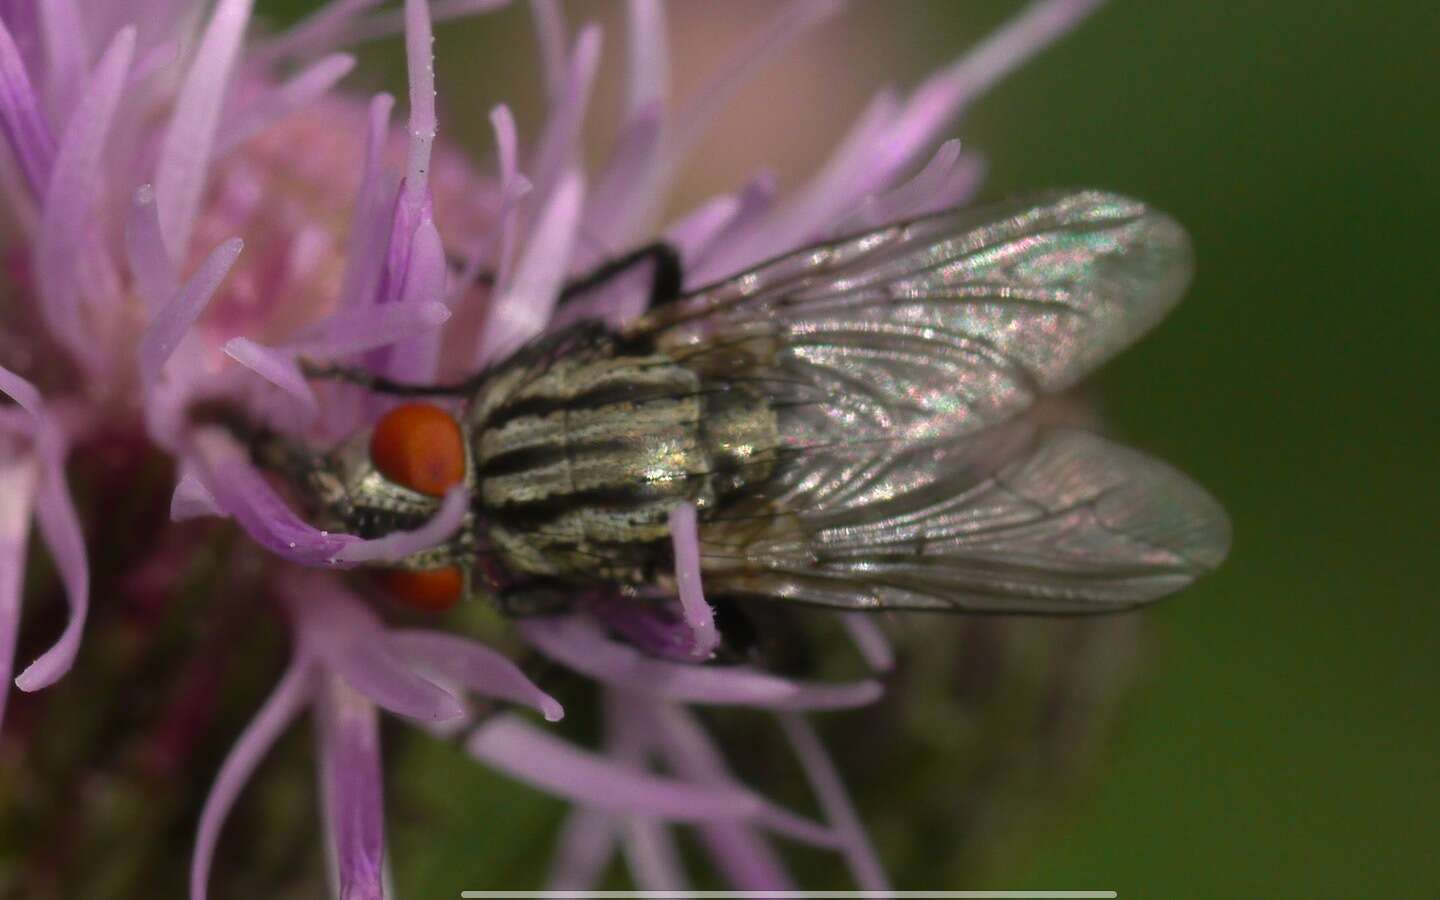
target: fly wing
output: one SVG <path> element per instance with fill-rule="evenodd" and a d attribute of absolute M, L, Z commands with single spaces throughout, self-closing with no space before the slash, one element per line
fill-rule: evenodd
<path fill-rule="evenodd" d="M 1087 191 L 940 214 L 791 254 L 654 310 L 628 328 L 629 336 L 652 341 L 693 368 L 724 378 L 739 371 L 766 382 L 765 392 L 786 414 L 781 437 L 792 448 L 865 440 L 918 440 L 970 433 L 1017 415 L 1042 394 L 1064 390 L 1157 322 L 1179 298 L 1191 276 L 1191 254 L 1187 236 L 1173 220 L 1133 200 L 1107 193 Z"/>
<path fill-rule="evenodd" d="M 1088 433 L 1065 429 L 1039 430 L 1017 423 L 972 438 L 894 448 L 886 455 L 865 454 L 851 478 L 820 497 L 803 489 L 773 501 L 783 513 L 770 520 L 766 533 L 747 531 L 744 516 L 708 523 L 702 545 L 708 589 L 716 592 L 766 596 L 849 609 L 905 609 L 1044 614 L 1106 612 L 1137 606 L 1179 590 L 1218 565 L 1229 549 L 1230 527 L 1222 507 L 1184 475 L 1161 462 Z"/>
<path fill-rule="evenodd" d="M 924 218 L 792 254 L 654 310 L 628 329 L 726 390 L 740 390 L 775 411 L 779 442 L 773 473 L 751 500 L 706 515 L 701 544 L 708 589 L 859 609 L 931 609 L 1042 613 L 1106 611 L 1134 606 L 1176 591 L 1216 565 L 1229 547 L 1229 525 L 1221 508 L 1188 478 L 1157 461 L 1080 431 L 1035 429 L 1021 417 L 1039 396 L 1068 388 L 1156 323 L 1179 298 L 1192 273 L 1189 241 L 1176 222 L 1136 201 L 1101 192 L 1077 192 Z"/>

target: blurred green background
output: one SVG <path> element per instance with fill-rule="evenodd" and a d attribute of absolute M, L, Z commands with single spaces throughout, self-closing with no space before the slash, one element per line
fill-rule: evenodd
<path fill-rule="evenodd" d="M 1152 612 L 1140 669 L 1093 777 L 1024 853 L 979 884 L 935 887 L 1112 888 L 1129 897 L 1421 895 L 1436 889 L 1435 847 L 1440 841 L 1440 620 L 1433 562 L 1440 518 L 1436 449 L 1440 444 L 1440 314 L 1440 115 L 1435 102 L 1440 15 L 1432 3 L 1305 0 L 1211 4 L 1121 0 L 986 96 L 954 131 L 992 163 L 986 197 L 1058 185 L 1104 186 L 1150 200 L 1188 225 L 1198 247 L 1199 276 L 1188 300 L 1155 334 L 1107 368 L 1099 380 L 1106 416 L 1126 439 L 1189 471 L 1224 501 L 1236 524 L 1235 552 L 1222 572 Z M 834 90 L 813 98 L 816 119 L 791 118 L 802 134 L 740 147 L 775 153 L 791 184 L 802 167 L 782 145 L 809 148 L 833 139 L 862 96 L 889 79 L 906 85 L 991 31 L 1022 5 L 1013 2 L 861 0 L 854 11 L 864 27 L 815 36 L 841 42 Z M 445 823 L 406 830 L 400 803 L 396 852 L 405 880 L 432 885 L 449 866 L 492 873 L 494 884 L 541 853 L 556 808 L 436 749 L 406 768 L 391 797 L 410 791 L 439 803 Z M 539 89 L 524 10 L 513 10 L 440 33 L 440 86 L 447 134 L 485 149 L 484 110 L 499 98 L 515 101 L 532 136 Z M 692 175 L 695 196 L 731 185 L 748 167 L 727 159 Z M 796 83 L 774 68 L 749 95 L 752 106 Z M 395 80 L 402 72 L 395 48 L 374 48 L 369 62 Z M 707 14 L 742 23 L 759 5 L 712 3 Z M 617 23 L 614 3 L 572 3 L 571 22 L 593 13 Z M 310 4 L 273 0 L 260 9 L 281 19 Z M 679 83 L 694 83 L 687 56 L 676 64 Z M 714 140 L 747 127 L 742 112 Z"/>

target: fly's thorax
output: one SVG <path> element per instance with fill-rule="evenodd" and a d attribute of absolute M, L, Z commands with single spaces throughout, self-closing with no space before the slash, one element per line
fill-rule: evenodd
<path fill-rule="evenodd" d="M 563 358 L 521 380 L 504 402 L 494 402 L 473 434 L 477 498 L 492 546 L 510 569 L 529 575 L 636 583 L 650 581 L 669 556 L 668 516 L 677 504 L 690 501 L 703 511 L 712 508 L 756 470 L 763 442 L 773 440 L 774 421 L 747 409 L 751 399 L 740 392 L 706 382 L 699 374 L 664 355 L 608 355 L 597 358 Z"/>

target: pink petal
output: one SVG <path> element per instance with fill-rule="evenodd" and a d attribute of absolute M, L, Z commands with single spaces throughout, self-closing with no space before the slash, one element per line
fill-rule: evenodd
<path fill-rule="evenodd" d="M 298 652 L 280 681 L 252 720 L 245 728 L 222 764 L 202 810 L 190 872 L 190 900 L 206 900 L 209 872 L 220 833 L 236 798 L 270 748 L 294 719 L 311 694 L 313 673 L 310 660 Z"/>
<path fill-rule="evenodd" d="M 13 151 L 34 198 L 42 198 L 48 186 L 55 153 L 54 138 L 28 75 L 24 62 L 5 23 L 0 20 L 0 127 Z"/>
<path fill-rule="evenodd" d="M 552 108 L 559 102 L 566 89 L 566 61 L 565 56 L 566 30 L 559 4 L 554 0 L 532 0 L 530 7 L 536 30 L 547 97 Z"/>
<path fill-rule="evenodd" d="M 96 359 L 96 341 L 84 322 L 81 307 L 81 269 L 76 260 L 86 252 L 105 252 L 96 244 L 92 208 L 101 184 L 103 153 L 134 49 L 135 29 L 125 28 L 116 35 L 98 64 L 61 140 L 47 188 L 34 248 L 35 279 L 42 298 L 41 312 L 53 334 L 82 361 Z"/>
<path fill-rule="evenodd" d="M 720 642 L 719 632 L 715 625 L 713 611 L 704 598 L 701 582 L 700 548 L 696 508 L 693 504 L 683 503 L 670 512 L 669 523 L 675 561 L 675 571 L 679 598 L 684 618 L 694 637 L 694 655 L 698 660 L 711 659 Z"/>
<path fill-rule="evenodd" d="M 893 650 L 884 632 L 870 615 L 865 613 L 841 613 L 840 617 L 853 642 L 873 672 L 888 672 L 893 668 L 894 662 Z"/>
<path fill-rule="evenodd" d="M 350 226 L 345 272 L 341 290 L 341 305 L 347 307 L 363 307 L 376 303 L 387 256 L 395 198 L 394 186 L 386 176 L 383 160 L 384 146 L 394 101 L 387 93 L 373 97 L 369 105 L 368 126 L 360 189 Z"/>
<path fill-rule="evenodd" d="M 713 819 L 742 819 L 757 813 L 764 803 L 749 791 L 737 788 L 701 786 L 678 780 L 651 775 L 578 748 L 510 715 L 495 716 L 475 730 L 466 744 L 471 755 L 517 779 L 580 803 L 617 814 L 647 816 L 676 821 L 692 822 Z"/>
<path fill-rule="evenodd" d="M 175 266 L 166 249 L 161 231 L 153 186 L 146 184 L 136 190 L 126 221 L 125 239 L 129 268 L 135 279 L 138 292 L 145 304 L 146 311 L 152 315 L 176 292 L 179 282 Z"/>
<path fill-rule="evenodd" d="M 691 255 L 685 257 L 688 264 L 685 280 L 686 289 L 692 289 L 737 273 L 741 267 L 741 254 L 750 234 L 772 209 L 778 189 L 774 173 L 761 173 L 753 178 L 739 191 L 735 213 L 722 229 L 707 242 L 694 247 Z"/>
<path fill-rule="evenodd" d="M 915 90 L 899 118 L 871 172 L 867 193 L 889 184 L 927 148 L 934 145 L 942 130 L 958 116 L 971 101 L 1038 52 L 1073 29 L 1077 23 L 1101 4 L 1104 0 L 1037 0 L 1017 17 L 951 66 L 930 77 Z"/>
<path fill-rule="evenodd" d="M 282 55 L 300 57 L 317 53 L 333 47 L 350 46 L 394 36 L 405 30 L 406 22 L 404 10 L 388 10 L 365 16 L 349 16 L 336 27 L 307 38 L 304 42 L 286 40 L 283 46 L 265 48 L 265 56 Z M 430 18 L 434 23 L 444 22 L 492 11 L 508 6 L 512 0 L 430 0 Z M 365 1 L 366 8 L 376 4 Z"/>
<path fill-rule="evenodd" d="M 717 868 L 734 888 L 741 890 L 794 890 L 794 884 L 778 855 L 759 831 L 748 823 L 714 822 L 699 825 L 699 834 Z M 680 775 L 701 783 L 729 783 L 735 780 L 720 753 L 691 713 L 673 704 L 654 707 L 655 721 L 661 735 L 657 743 L 668 764 Z M 829 835 L 822 832 L 824 844 L 829 841 Z"/>
<path fill-rule="evenodd" d="M 228 153 L 253 136 L 320 99 L 354 68 L 355 58 L 348 54 L 332 54 L 313 63 L 273 90 L 254 105 L 224 125 L 216 138 L 214 156 L 219 157 Z"/>
<path fill-rule="evenodd" d="M 630 246 L 638 241 L 660 198 L 655 183 L 656 164 L 662 148 L 662 127 L 663 107 L 657 103 L 639 112 L 625 125 L 586 205 L 585 223 L 581 233 L 605 236 L 604 252 L 613 252 L 614 248 Z M 579 268 L 593 267 L 603 261 L 601 252 L 592 250 L 576 254 Z"/>
<path fill-rule="evenodd" d="M 147 383 L 153 383 L 158 377 L 163 366 L 202 312 L 228 273 L 243 248 L 243 242 L 238 238 L 231 238 L 214 249 L 180 290 L 156 313 L 140 339 L 138 354 L 142 379 Z"/>
<path fill-rule="evenodd" d="M 470 256 L 450 295 L 450 303 L 456 303 L 469 292 L 478 280 L 487 261 L 492 261 L 493 286 L 508 284 L 518 229 L 520 199 L 532 189 L 530 183 L 518 170 L 518 140 L 513 115 L 508 107 L 502 104 L 492 108 L 489 118 L 495 135 L 500 188 L 500 207 L 496 222 L 487 238 Z"/>
<path fill-rule="evenodd" d="M 815 733 L 803 716 L 787 712 L 776 716 L 794 750 L 828 819 L 840 838 L 853 876 L 861 889 L 869 891 L 889 891 L 889 882 L 838 773 Z"/>
<path fill-rule="evenodd" d="M 288 29 L 259 44 L 253 52 L 258 58 L 268 60 L 292 55 L 311 56 L 316 53 L 318 47 L 339 45 L 334 36 L 359 14 L 384 2 L 384 0 L 333 0 L 299 21 Z"/>
<path fill-rule="evenodd" d="M 438 510 L 427 522 L 414 530 L 394 532 L 378 538 L 351 543 L 336 553 L 335 562 L 346 564 L 397 562 L 415 553 L 435 547 L 452 537 L 460 528 L 469 512 L 470 493 L 466 486 L 458 485 L 447 493 Z"/>
<path fill-rule="evenodd" d="M 350 686 L 381 707 L 400 715 L 431 722 L 457 718 L 465 714 L 464 708 L 452 694 L 416 673 L 393 647 L 390 635 L 372 609 L 328 576 L 308 573 L 290 578 L 283 584 L 283 597 L 305 641 L 330 670 L 343 677 Z"/>
<path fill-rule="evenodd" d="M 663 3 L 658 0 L 629 0 L 627 21 L 628 65 L 626 119 L 632 121 L 646 114 L 648 110 L 661 109 L 668 94 L 669 72 L 669 54 Z"/>
<path fill-rule="evenodd" d="M 741 207 L 741 195 L 737 193 L 712 198 L 666 229 L 665 240 L 674 247 L 683 261 L 695 259 L 704 249 L 712 244 L 716 238 L 735 217 Z"/>
<path fill-rule="evenodd" d="M 193 439 L 201 474 L 219 507 L 235 519 L 252 539 L 281 557 L 310 566 L 333 566 L 335 557 L 343 548 L 361 540 L 351 535 L 331 533 L 315 529 L 297 517 L 250 462 L 246 453 L 227 435 L 217 429 L 206 429 L 195 434 Z"/>
<path fill-rule="evenodd" d="M 301 334 L 285 342 L 279 349 L 287 355 L 331 359 L 391 345 L 399 341 L 433 332 L 450 319 L 451 313 L 444 303 L 432 300 L 343 309 L 312 324 Z"/>
<path fill-rule="evenodd" d="M 545 885 L 545 891 L 591 891 L 603 875 L 617 845 L 617 833 L 611 817 L 597 810 L 577 805 L 567 814 L 557 838 Z"/>
<path fill-rule="evenodd" d="M 410 117 L 409 126 L 410 142 L 407 157 L 407 171 L 404 190 L 409 204 L 416 205 L 423 203 L 428 194 L 428 174 L 433 144 L 437 131 L 433 46 L 433 37 L 427 0 L 405 0 L 405 37 L 409 86 Z"/>
<path fill-rule="evenodd" d="M 561 617 L 536 617 L 517 622 L 517 627 L 530 645 L 564 666 L 596 680 L 643 694 L 683 702 L 719 705 L 743 705 L 777 709 L 820 708 L 846 708 L 871 702 L 881 694 L 881 686 L 872 681 L 835 684 L 811 684 L 789 680 L 744 666 L 708 666 L 671 662 L 649 656 L 626 644 L 610 639 L 589 617 L 578 615 Z"/>
<path fill-rule="evenodd" d="M 43 538 L 60 574 L 70 608 L 70 617 L 59 639 L 16 678 L 15 683 L 22 690 L 29 692 L 47 687 L 65 674 L 73 664 L 88 613 L 89 571 L 83 535 L 75 509 L 66 487 L 64 466 L 67 449 L 65 436 L 47 415 L 37 390 L 27 381 L 0 366 L 0 391 L 10 396 L 33 417 L 35 443 L 40 466 L 35 512 Z"/>
<path fill-rule="evenodd" d="M 661 823 L 651 819 L 632 817 L 625 820 L 621 826 L 622 836 L 621 846 L 628 864 L 628 869 L 638 889 L 642 891 L 688 891 L 689 887 L 679 849 L 669 828 Z"/>
<path fill-rule="evenodd" d="M 237 362 L 278 388 L 298 403 L 308 418 L 318 412 L 318 403 L 304 376 L 294 358 L 286 352 L 274 350 L 244 338 L 233 338 L 224 345 L 224 352 Z"/>
<path fill-rule="evenodd" d="M 479 357 L 483 364 L 503 358 L 543 331 L 550 318 L 566 275 L 567 265 L 575 237 L 585 188 L 583 178 L 578 171 L 571 170 L 566 176 L 544 210 L 509 284 L 493 300 L 480 341 Z"/>
<path fill-rule="evenodd" d="M 180 522 L 195 518 L 210 516 L 221 516 L 225 514 L 211 493 L 195 475 L 185 474 L 178 481 L 171 500 L 170 515 L 171 521 Z"/>
<path fill-rule="evenodd" d="M 318 695 L 318 760 L 325 811 L 325 825 L 331 856 L 338 874 L 338 896 L 344 900 L 383 900 L 383 869 L 385 851 L 382 789 L 383 779 L 377 714 L 374 705 L 335 676 L 327 677 Z"/>
<path fill-rule="evenodd" d="M 888 141 L 900 107 L 895 91 L 883 91 L 873 98 L 815 176 L 764 225 L 753 232 L 742 250 L 735 251 L 737 268 L 746 268 L 775 255 L 780 248 L 798 247 L 822 235 L 869 191 L 865 185 L 877 151 Z"/>
<path fill-rule="evenodd" d="M 534 684 L 513 661 L 486 646 L 459 636 L 433 631 L 409 630 L 392 633 L 391 640 L 397 650 L 414 663 L 481 695 L 528 706 L 539 712 L 549 721 L 559 721 L 565 715 L 561 704 Z"/>
<path fill-rule="evenodd" d="M 170 124 L 162 140 L 155 184 L 159 215 L 171 259 L 184 260 L 204 189 L 225 99 L 251 13 L 252 0 L 218 0 L 193 58 L 193 62 L 179 90 Z"/>
<path fill-rule="evenodd" d="M 961 154 L 959 140 L 951 140 L 942 145 L 923 170 L 907 182 L 885 193 L 866 198 L 855 212 L 830 233 L 837 234 L 851 234 L 956 207 L 971 199 L 983 178 L 984 166 L 979 157 L 973 154 Z"/>
<path fill-rule="evenodd" d="M 719 750 L 692 713 L 679 705 L 668 703 L 651 704 L 647 710 L 655 736 L 655 745 L 667 765 L 682 777 L 704 784 L 735 784 L 735 779 Z M 828 848 L 837 846 L 836 836 L 823 826 L 767 801 L 764 808 L 751 822 L 795 840 L 815 846 Z M 738 823 L 706 823 L 706 827 L 721 827 Z"/>
<path fill-rule="evenodd" d="M 575 167 L 580 153 L 580 131 L 593 88 L 601 51 L 601 30 L 593 25 L 583 28 L 576 41 L 565 76 L 565 89 L 553 104 L 530 169 L 534 190 L 534 202 L 541 207 L 546 206 Z"/>
<path fill-rule="evenodd" d="M 0 679 L 8 680 L 13 671 L 14 654 L 18 628 L 33 504 L 39 473 L 34 459 L 22 457 L 0 462 Z M 0 724 L 3 720 L 8 690 L 0 689 Z"/>
<path fill-rule="evenodd" d="M 72 105 L 85 77 L 89 44 L 84 27 L 84 22 L 73 0 L 41 0 L 38 6 L 40 31 L 45 51 L 46 65 L 46 90 L 53 121 L 66 124 L 72 111 Z"/>
<path fill-rule="evenodd" d="M 449 273 L 447 256 L 436 226 L 428 211 L 418 225 L 411 241 L 398 305 L 414 306 L 427 305 L 444 300 Z M 386 372 L 398 380 L 423 383 L 435 381 L 440 345 L 440 333 L 433 328 L 395 343 L 390 352 L 390 362 Z"/>

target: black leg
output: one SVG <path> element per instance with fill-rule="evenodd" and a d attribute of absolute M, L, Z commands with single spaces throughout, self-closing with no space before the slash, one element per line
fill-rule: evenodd
<path fill-rule="evenodd" d="M 682 274 L 679 256 L 674 247 L 664 242 L 654 242 L 606 262 L 588 274 L 567 284 L 560 295 L 560 302 L 564 303 L 601 285 L 617 275 L 647 261 L 653 264 L 650 294 L 646 308 L 652 308 L 674 301 L 682 294 Z"/>
<path fill-rule="evenodd" d="M 414 384 L 395 381 L 362 368 L 320 364 L 302 360 L 299 367 L 307 378 L 347 381 L 375 392 L 401 396 L 472 396 L 482 379 L 478 375 L 458 383 L 446 384 Z"/>

